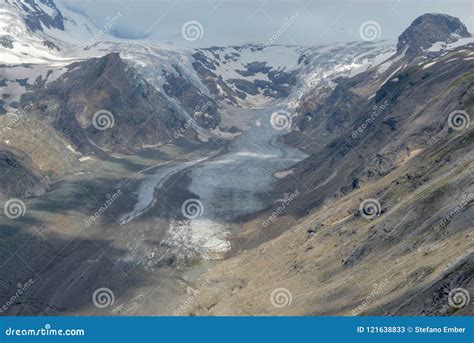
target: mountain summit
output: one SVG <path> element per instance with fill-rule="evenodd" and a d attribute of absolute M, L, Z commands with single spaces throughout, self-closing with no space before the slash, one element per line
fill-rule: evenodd
<path fill-rule="evenodd" d="M 398 38 L 397 51 L 400 52 L 407 48 L 406 54 L 410 56 L 416 56 L 423 50 L 430 48 L 434 43 L 438 42 L 451 43 L 461 38 L 466 38 L 471 36 L 466 27 L 458 18 L 444 14 L 427 13 L 414 20 L 411 24 Z"/>

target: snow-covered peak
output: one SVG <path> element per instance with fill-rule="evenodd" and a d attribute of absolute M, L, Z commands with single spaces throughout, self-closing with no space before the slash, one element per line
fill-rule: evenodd
<path fill-rule="evenodd" d="M 38 31 L 42 31 L 46 28 L 53 28 L 59 30 L 64 30 L 64 26 L 63 17 L 61 12 L 57 7 L 53 0 L 5 0 L 7 5 L 12 9 L 14 9 L 16 13 L 20 15 L 30 31 L 34 32 Z"/>
<path fill-rule="evenodd" d="M 2 57 L 0 62 L 6 64 L 23 64 L 28 63 L 43 64 L 67 62 L 76 58 L 77 46 L 86 47 L 102 40 L 112 39 L 109 33 L 113 26 L 122 17 L 121 13 L 116 14 L 101 28 L 96 27 L 88 18 L 64 7 L 61 3 L 55 4 L 54 0 L 6 0 L 0 7 L 0 52 Z"/>
<path fill-rule="evenodd" d="M 0 43 L 1 63 L 8 64 L 39 63 L 49 63 L 61 60 L 58 53 L 60 48 L 46 37 L 40 34 L 36 34 L 26 23 L 21 13 L 14 5 L 9 6 L 4 6 L 0 7 Z"/>

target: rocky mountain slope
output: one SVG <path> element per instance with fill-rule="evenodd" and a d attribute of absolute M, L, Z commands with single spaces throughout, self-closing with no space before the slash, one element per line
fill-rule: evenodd
<path fill-rule="evenodd" d="M 426 28 L 434 23 L 459 23 L 456 19 L 442 15 L 425 15 L 416 20 L 398 40 L 410 45 L 398 48 L 398 53 L 379 66 L 354 77 L 340 82 L 330 95 L 310 101 L 302 101 L 297 111 L 306 118 L 298 122 L 300 130 L 286 136 L 285 141 L 311 155 L 284 175 L 274 195 L 299 193 L 283 206 L 277 204 L 251 221 L 243 238 L 242 252 L 203 276 L 200 281 L 207 284 L 206 290 L 200 293 L 190 313 L 201 315 L 259 314 L 274 315 L 357 315 L 361 314 L 434 315 L 473 315 L 473 306 L 458 308 L 449 305 L 450 290 L 461 287 L 472 294 L 474 287 L 472 262 L 474 243 L 472 235 L 474 187 L 472 176 L 474 133 L 469 123 L 474 107 L 473 92 L 474 47 L 467 45 L 414 61 L 408 51 L 420 51 L 433 31 Z M 440 34 L 429 39 L 432 44 L 455 34 L 459 26 L 441 25 L 436 28 Z M 257 248 L 248 250 L 249 241 L 268 241 Z M 280 290 L 282 306 L 275 305 L 274 290 Z M 405 38 L 417 36 L 416 42 Z M 419 30 L 420 25 L 426 29 L 422 34 Z M 289 231 L 285 228 L 296 220 Z M 275 232 L 283 232 L 274 240 Z"/>
<path fill-rule="evenodd" d="M 46 177 L 42 175 L 39 169 L 27 155 L 20 151 L 10 148 L 3 143 L 0 147 L 0 176 L 1 192 L 0 196 L 4 198 L 20 197 L 39 196 L 45 193 L 48 186 L 48 181 Z"/>
<path fill-rule="evenodd" d="M 150 85 L 135 71 L 125 65 L 118 54 L 113 53 L 100 58 L 75 63 L 68 66 L 68 71 L 47 85 L 37 82 L 37 87 L 22 96 L 21 102 L 34 104 L 29 114 L 50 122 L 77 150 L 87 153 L 92 152 L 97 146 L 105 150 L 114 151 L 132 152 L 144 146 L 170 142 L 172 138 L 171 132 L 184 125 L 184 118 L 180 121 L 175 109 Z"/>
<path fill-rule="evenodd" d="M 313 185 L 326 189 L 320 194 L 340 196 L 358 187 L 365 181 L 384 176 L 403 162 L 406 156 L 411 156 L 411 151 L 423 149 L 426 144 L 448 139 L 448 134 L 459 133 L 449 126 L 448 118 L 451 113 L 458 110 L 469 113 L 472 103 L 471 75 L 473 66 L 472 49 L 469 44 L 449 51 L 441 51 L 435 56 L 422 62 L 412 61 L 410 56 L 405 55 L 405 49 L 400 50 L 393 56 L 379 66 L 357 76 L 340 83 L 336 88 L 315 111 L 307 110 L 308 103 L 302 102 L 297 111 L 303 114 L 301 127 L 303 131 L 287 135 L 286 141 L 312 154 L 313 158 L 308 159 L 296 167 L 295 172 L 300 172 L 309 187 Z M 326 179 L 333 175 L 334 168 L 340 171 L 335 179 Z M 313 198 L 304 202 L 310 206 L 318 199 Z M 323 186 L 318 180 L 326 180 Z M 338 184 L 338 188 L 330 188 L 334 184 Z M 346 178 L 341 185 L 341 176 Z M 309 118 L 311 125 L 305 124 Z"/>

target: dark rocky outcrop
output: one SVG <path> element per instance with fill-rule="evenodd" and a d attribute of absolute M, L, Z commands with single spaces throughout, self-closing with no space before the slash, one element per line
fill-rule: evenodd
<path fill-rule="evenodd" d="M 201 93 L 183 74 L 180 68 L 176 65 L 174 66 L 176 73 L 166 73 L 165 75 L 167 82 L 163 87 L 167 95 L 172 98 L 178 100 L 187 113 L 190 114 L 199 126 L 206 129 L 215 129 L 219 123 L 221 118 L 217 110 L 218 106 L 215 101 L 215 100 Z"/>
<path fill-rule="evenodd" d="M 127 67 L 117 53 L 112 53 L 103 57 L 71 64 L 68 71 L 56 80 L 45 85 L 40 83 L 34 91 L 23 95 L 23 101 L 33 103 L 34 107 L 31 112 L 35 115 L 47 121 L 79 149 L 84 152 L 90 152 L 97 151 L 97 146 L 106 150 L 126 152 L 131 152 L 145 145 L 154 145 L 171 141 L 175 129 L 181 127 L 184 120 L 177 114 L 174 106 L 131 68 Z M 104 130 L 99 130 L 94 125 L 94 114 L 99 111 L 109 111 L 113 117 L 113 125 Z"/>
<path fill-rule="evenodd" d="M 238 103 L 237 99 L 246 99 L 247 95 L 253 96 L 258 95 L 262 95 L 266 97 L 275 99 L 287 97 L 297 81 L 297 72 L 283 69 L 277 69 L 268 65 L 266 61 L 255 61 L 247 63 L 240 68 L 228 71 L 234 72 L 243 78 L 232 78 L 224 79 L 222 75 L 217 75 L 216 70 L 218 66 L 227 65 L 231 62 L 237 62 L 244 50 L 248 50 L 253 52 L 260 51 L 263 47 L 255 45 L 245 45 L 232 47 L 235 51 L 231 53 L 224 53 L 225 48 L 215 47 L 200 50 L 192 55 L 194 59 L 192 66 L 211 93 L 219 100 L 225 100 L 235 105 Z M 254 76 L 258 73 L 265 75 L 269 80 L 257 79 L 245 79 Z"/>
<path fill-rule="evenodd" d="M 8 35 L 4 35 L 6 36 L 0 36 L 0 45 L 4 47 L 5 48 L 9 49 L 13 49 L 13 44 L 14 40 L 12 36 Z"/>
<path fill-rule="evenodd" d="M 64 17 L 56 5 L 53 0 L 31 0 L 17 1 L 7 0 L 7 2 L 12 1 L 13 5 L 17 7 L 24 15 L 24 20 L 29 29 L 34 32 L 37 31 L 43 31 L 43 26 L 49 29 L 53 28 L 64 31 Z M 44 11 L 38 3 L 38 2 L 50 8 L 52 11 L 51 15 Z"/>
<path fill-rule="evenodd" d="M 48 179 L 42 175 L 38 168 L 26 154 L 18 150 L 8 147 L 4 145 L 0 145 L 0 196 L 4 198 L 38 196 L 44 193 L 48 186 Z"/>
<path fill-rule="evenodd" d="M 443 14 L 433 14 L 429 13 L 421 16 L 414 20 L 412 23 L 398 38 L 397 51 L 400 52 L 407 48 L 406 54 L 409 56 L 415 56 L 423 52 L 423 49 L 427 49 L 437 42 L 444 42 L 451 43 L 459 38 L 470 37 L 470 34 L 465 26 L 458 18 Z"/>

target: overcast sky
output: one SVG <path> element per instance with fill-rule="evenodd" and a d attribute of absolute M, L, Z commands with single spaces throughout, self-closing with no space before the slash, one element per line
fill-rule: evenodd
<path fill-rule="evenodd" d="M 196 47 L 205 47 L 215 45 L 231 45 L 249 42 L 266 42 L 282 28 L 273 44 L 289 44 L 310 45 L 344 41 L 360 40 L 359 28 L 363 22 L 374 21 L 380 26 L 380 39 L 394 39 L 418 16 L 424 13 L 446 13 L 460 18 L 467 26 L 470 31 L 474 33 L 474 0 L 327 0 L 323 1 L 311 0 L 81 0 L 57 0 L 68 6 L 84 12 L 100 27 L 111 17 L 119 12 L 123 15 L 114 26 L 116 35 L 136 38 L 146 36 L 152 40 Z M 183 39 L 182 28 L 185 22 L 196 21 L 203 27 L 202 37 L 195 40 Z M 285 18 L 291 21 L 289 27 L 284 26 Z"/>

